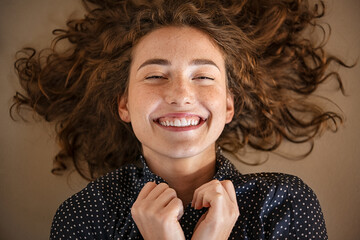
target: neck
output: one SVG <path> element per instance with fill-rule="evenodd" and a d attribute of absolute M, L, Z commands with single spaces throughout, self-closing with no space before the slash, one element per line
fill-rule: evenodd
<path fill-rule="evenodd" d="M 178 198 L 180 198 L 185 206 L 191 202 L 195 190 L 202 185 L 210 181 L 213 177 L 215 173 L 216 156 L 214 147 L 213 150 L 204 152 L 198 155 L 187 158 L 170 158 L 165 156 L 161 156 L 144 151 L 144 156 L 149 167 L 152 172 L 161 177 L 169 184 L 169 186 L 175 190 Z"/>

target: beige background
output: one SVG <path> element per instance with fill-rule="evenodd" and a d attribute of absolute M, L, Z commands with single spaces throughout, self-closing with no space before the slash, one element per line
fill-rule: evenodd
<path fill-rule="evenodd" d="M 14 122 L 10 120 L 8 113 L 11 97 L 18 86 L 13 69 L 14 53 L 24 46 L 47 47 L 50 41 L 52 29 L 65 26 L 64 20 L 71 14 L 82 14 L 78 7 L 80 1 L 68 0 L 0 0 L 0 133 L 0 239 L 48 239 L 52 218 L 58 206 L 68 197 L 82 188 L 87 183 L 78 177 L 76 173 L 60 177 L 51 175 L 52 159 L 57 149 L 50 126 L 42 122 L 34 123 Z M 333 85 L 326 86 L 321 92 L 326 96 L 337 102 L 347 117 L 345 124 L 337 134 L 328 133 L 318 140 L 313 154 L 303 161 L 289 161 L 272 155 L 267 163 L 258 167 L 249 167 L 242 164 L 236 164 L 242 173 L 265 171 L 285 172 L 299 176 L 316 192 L 323 209 L 330 239 L 360 239 L 360 162 L 359 158 L 360 154 L 360 80 L 360 63 L 354 68 L 350 70 L 341 69 L 348 95 L 345 97 L 331 90 Z M 328 1 L 328 8 L 326 20 L 332 27 L 332 37 L 328 46 L 331 52 L 339 55 L 351 63 L 360 55 L 360 0 Z"/>

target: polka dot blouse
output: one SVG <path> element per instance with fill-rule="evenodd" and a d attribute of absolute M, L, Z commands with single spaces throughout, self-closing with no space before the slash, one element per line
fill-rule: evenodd
<path fill-rule="evenodd" d="M 238 172 L 232 163 L 223 156 L 219 154 L 216 165 L 217 169 L 214 179 L 223 180 L 227 179 L 232 181 L 235 187 L 240 214 L 229 239 L 327 239 L 327 235 L 323 215 L 318 201 L 312 190 L 298 178 L 290 175 L 275 173 L 261 173 L 242 175 Z M 112 172 L 88 184 L 86 188 L 71 197 L 62 204 L 57 211 L 52 224 L 50 239 L 143 239 L 131 216 L 131 208 L 140 191 L 147 182 L 152 181 L 159 183 L 165 181 L 150 171 L 143 158 L 141 156 L 142 167 L 128 165 Z M 196 210 L 189 205 L 185 209 L 184 214 L 180 220 L 186 239 L 191 239 L 195 225 L 206 209 Z"/>

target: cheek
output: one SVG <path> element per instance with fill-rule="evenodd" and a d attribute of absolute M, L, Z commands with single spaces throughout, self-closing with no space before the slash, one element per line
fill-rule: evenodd
<path fill-rule="evenodd" d="M 148 116 L 156 107 L 158 105 L 160 96 L 154 90 L 150 90 L 141 88 L 137 88 L 137 89 L 133 91 L 129 99 L 129 106 L 131 114 L 134 115 L 138 116 L 138 120 L 140 118 L 147 118 Z"/>
<path fill-rule="evenodd" d="M 226 92 L 224 89 L 218 88 L 213 88 L 215 89 L 209 90 L 201 94 L 203 103 L 205 104 L 214 111 L 218 112 L 222 112 L 226 110 Z"/>

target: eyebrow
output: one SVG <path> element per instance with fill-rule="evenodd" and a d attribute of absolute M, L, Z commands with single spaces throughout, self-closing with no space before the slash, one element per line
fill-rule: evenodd
<path fill-rule="evenodd" d="M 191 61 L 190 64 L 191 65 L 211 65 L 215 66 L 220 72 L 220 68 L 211 60 L 207 59 L 195 59 Z"/>
<path fill-rule="evenodd" d="M 148 60 L 147 60 L 139 66 L 138 70 L 148 65 L 169 65 L 171 64 L 170 61 L 163 59 L 150 59 Z"/>
<path fill-rule="evenodd" d="M 163 59 L 150 59 L 148 60 L 147 60 L 139 66 L 138 70 L 148 65 L 171 65 L 171 63 L 169 60 Z M 195 59 L 190 62 L 190 65 L 210 65 L 215 66 L 220 72 L 220 69 L 212 60 L 206 59 Z"/>

